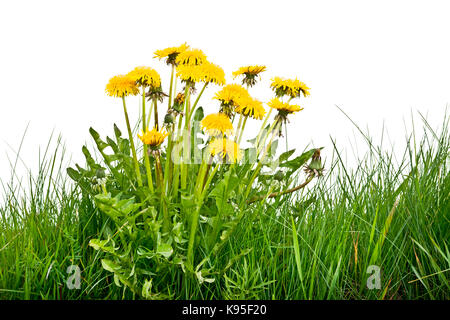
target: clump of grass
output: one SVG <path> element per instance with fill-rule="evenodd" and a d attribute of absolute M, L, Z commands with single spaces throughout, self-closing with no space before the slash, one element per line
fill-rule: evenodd
<path fill-rule="evenodd" d="M 226 287 L 227 297 L 237 298 L 292 299 L 449 299 L 450 257 L 448 243 L 450 236 L 450 186 L 449 161 L 450 139 L 448 129 L 449 116 L 445 116 L 441 132 L 434 132 L 424 118 L 424 136 L 416 145 L 414 133 L 410 137 L 402 159 L 396 163 L 394 150 L 386 152 L 379 146 L 373 145 L 369 136 L 363 135 L 363 140 L 369 144 L 370 150 L 353 169 L 346 167 L 336 146 L 328 174 L 312 188 L 300 195 L 292 195 L 290 199 L 282 201 L 275 200 L 271 205 L 272 210 L 267 210 L 262 203 L 254 218 L 245 221 L 229 250 L 236 254 L 241 250 L 241 243 L 251 241 L 253 250 L 239 265 L 233 268 L 228 283 L 241 284 Z M 381 289 L 367 288 L 368 268 L 371 264 L 381 268 Z M 248 270 L 252 270 L 253 276 L 259 278 L 253 284 L 242 278 Z M 257 285 L 263 283 L 268 283 L 263 289 Z"/>
<path fill-rule="evenodd" d="M 450 236 L 450 192 L 448 115 L 439 133 L 433 131 L 424 118 L 424 136 L 418 142 L 411 136 L 401 159 L 397 162 L 393 152 L 386 152 L 374 145 L 367 136 L 362 137 L 370 145 L 370 150 L 353 169 L 346 167 L 336 146 L 325 176 L 309 189 L 282 199 L 261 200 L 253 203 L 230 239 L 215 258 L 205 264 L 213 264 L 220 272 L 213 276 L 218 280 L 212 283 L 184 282 L 182 271 L 177 268 L 168 269 L 164 277 L 155 279 L 157 288 L 170 288 L 175 299 L 448 299 L 450 258 L 448 243 Z M 58 140 L 56 150 L 52 153 L 46 151 L 36 175 L 29 175 L 29 188 L 19 197 L 19 184 L 11 182 L 3 185 L 5 193 L 0 209 L 0 299 L 111 299 L 134 298 L 130 292 L 114 285 L 111 274 L 103 270 L 100 263 L 101 254 L 88 246 L 89 239 L 103 235 L 110 222 L 98 210 L 91 199 L 82 195 L 79 188 L 67 180 L 63 165 L 64 150 Z M 66 285 L 67 267 L 73 264 L 80 266 L 82 279 L 80 290 L 69 290 Z M 380 289 L 369 290 L 366 283 L 371 273 L 366 272 L 370 265 L 379 266 L 381 271 Z M 209 253 L 201 251 L 199 257 L 206 257 Z"/>
<path fill-rule="evenodd" d="M 98 258 L 94 253 L 87 249 L 88 235 L 99 233 L 104 220 L 93 206 L 90 200 L 82 198 L 79 191 L 65 174 L 65 149 L 61 142 L 61 138 L 56 139 L 50 138 L 43 155 L 39 155 L 39 164 L 37 173 L 29 172 L 27 181 L 23 181 L 16 176 L 17 163 L 20 158 L 20 148 L 15 163 L 11 166 L 12 172 L 10 182 L 2 182 L 4 196 L 0 209 L 0 299 L 63 299 L 96 298 L 103 297 L 101 285 L 95 291 L 84 285 L 82 290 L 68 290 L 66 286 L 67 268 L 71 265 L 79 265 L 83 270 L 83 279 L 93 281 L 90 287 L 100 284 L 100 280 L 105 278 L 95 264 Z M 50 147 L 53 143 L 57 143 L 51 153 Z"/>

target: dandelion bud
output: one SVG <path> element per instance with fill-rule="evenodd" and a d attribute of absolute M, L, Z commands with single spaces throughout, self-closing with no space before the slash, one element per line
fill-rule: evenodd
<path fill-rule="evenodd" d="M 172 107 L 175 111 L 180 112 L 182 111 L 183 106 L 185 98 L 185 95 L 182 93 L 178 93 L 174 101 L 174 103 Z"/>
<path fill-rule="evenodd" d="M 320 154 L 320 149 L 316 149 L 312 157 L 312 159 L 309 166 L 311 169 L 315 169 L 318 170 L 322 169 L 321 159 Z"/>
<path fill-rule="evenodd" d="M 312 157 L 310 164 L 305 167 L 305 172 L 309 175 L 314 175 L 318 177 L 323 175 L 324 167 L 322 166 L 320 153 L 320 149 L 316 149 Z"/>
<path fill-rule="evenodd" d="M 106 175 L 104 169 L 100 168 L 96 170 L 96 176 L 98 179 L 102 179 L 106 177 Z"/>
<path fill-rule="evenodd" d="M 173 123 L 174 121 L 174 117 L 171 115 L 173 114 L 167 113 L 164 118 L 164 123 L 165 125 L 169 125 Z"/>

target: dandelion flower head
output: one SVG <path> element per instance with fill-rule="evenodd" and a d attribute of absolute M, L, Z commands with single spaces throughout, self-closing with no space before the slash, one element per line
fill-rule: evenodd
<path fill-rule="evenodd" d="M 214 83 L 218 85 L 225 85 L 225 73 L 221 67 L 212 63 L 206 61 L 199 65 L 182 64 L 177 67 L 177 76 L 184 81 L 189 82 L 195 82 Z"/>
<path fill-rule="evenodd" d="M 250 96 L 247 90 L 242 86 L 238 84 L 231 84 L 224 86 L 220 91 L 215 94 L 214 99 L 216 99 L 222 102 L 222 104 L 227 105 L 234 105 L 242 98 L 246 98 Z"/>
<path fill-rule="evenodd" d="M 232 123 L 228 117 L 228 116 L 223 113 L 217 113 L 211 114 L 207 116 L 201 121 L 201 128 L 211 136 L 221 136 L 226 135 L 228 136 L 233 134 L 233 127 Z"/>
<path fill-rule="evenodd" d="M 151 131 L 147 129 L 146 132 L 142 132 L 142 135 L 138 135 L 138 136 L 143 143 L 150 146 L 150 147 L 154 149 L 159 147 L 163 142 L 164 142 L 165 138 L 170 134 L 163 129 L 159 131 L 155 128 L 154 127 Z"/>
<path fill-rule="evenodd" d="M 248 66 L 240 67 L 239 69 L 232 73 L 233 77 L 235 78 L 241 75 L 243 75 L 244 76 L 242 82 L 243 84 L 247 84 L 248 86 L 252 86 L 256 84 L 256 80 L 258 75 L 262 72 L 266 71 L 266 66 L 262 66 L 257 65 L 253 66 Z"/>
<path fill-rule="evenodd" d="M 179 54 L 187 50 L 190 47 L 185 43 L 177 47 L 171 47 L 164 49 L 155 51 L 154 54 L 154 58 L 158 58 L 160 60 L 166 58 L 166 63 L 175 65 L 176 63 L 176 59 Z"/>
<path fill-rule="evenodd" d="M 249 96 L 250 97 L 244 97 L 239 99 L 235 108 L 236 113 L 237 113 L 241 114 L 245 116 L 249 116 L 255 119 L 259 120 L 263 119 L 264 116 L 266 112 L 263 106 L 262 102 Z"/>
<path fill-rule="evenodd" d="M 310 92 L 309 93 L 310 88 L 308 87 L 302 82 L 297 79 L 285 79 L 278 77 L 272 78 L 271 88 L 274 90 L 277 97 L 281 97 L 287 95 L 293 98 L 300 97 L 301 92 L 304 97 L 309 96 Z"/>
<path fill-rule="evenodd" d="M 225 159 L 233 163 L 239 162 L 242 159 L 243 153 L 238 144 L 231 140 L 224 138 L 218 138 L 211 141 L 209 145 L 209 151 L 212 156 L 216 156 L 217 155 L 223 159 Z"/>
<path fill-rule="evenodd" d="M 175 61 L 177 65 L 199 65 L 207 61 L 206 55 L 200 50 L 198 49 L 189 49 L 184 51 L 183 51 L 176 57 Z"/>
<path fill-rule="evenodd" d="M 136 95 L 139 91 L 136 85 L 136 81 L 128 75 L 119 75 L 111 78 L 106 86 L 105 91 L 109 96 L 116 97 L 124 97 L 130 95 Z"/>
<path fill-rule="evenodd" d="M 284 113 L 287 114 L 294 113 L 302 110 L 304 109 L 300 106 L 287 103 L 281 101 L 277 98 L 274 98 L 268 103 L 269 107 L 279 110 L 279 111 Z"/>
<path fill-rule="evenodd" d="M 130 72 L 128 74 L 129 77 L 136 81 L 137 85 L 146 87 L 149 86 L 155 88 L 157 88 L 161 86 L 161 80 L 160 76 L 157 71 L 149 67 L 143 66 L 139 66 L 134 69 Z"/>

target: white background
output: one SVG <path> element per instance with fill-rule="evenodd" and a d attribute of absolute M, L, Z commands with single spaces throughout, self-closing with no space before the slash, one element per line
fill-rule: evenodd
<path fill-rule="evenodd" d="M 82 164 L 81 145 L 90 141 L 88 129 L 91 125 L 102 134 L 112 134 L 112 123 L 117 122 L 126 133 L 120 100 L 106 96 L 104 89 L 109 77 L 126 72 L 139 65 L 147 65 L 159 70 L 167 89 L 169 69 L 164 63 L 153 58 L 153 51 L 187 42 L 191 47 L 203 49 L 210 61 L 224 67 L 228 82 L 232 82 L 231 72 L 244 64 L 265 64 L 268 70 L 257 88 L 250 93 L 264 102 L 273 97 L 269 87 L 272 76 L 297 77 L 311 88 L 311 97 L 298 101 L 305 109 L 291 118 L 289 130 L 290 146 L 303 150 L 307 145 L 325 146 L 324 157 L 331 157 L 331 135 L 349 157 L 361 141 L 354 142 L 354 127 L 336 107 L 338 105 L 373 136 L 379 140 L 383 121 L 395 149 L 404 144 L 405 124 L 410 125 L 410 115 L 421 111 L 436 126 L 440 124 L 450 97 L 450 7 L 448 1 L 284 1 L 280 0 L 264 1 L 111 1 L 1 1 L 0 5 L 0 179 L 9 179 L 10 171 L 7 155 L 13 159 L 28 122 L 29 126 L 21 154 L 24 164 L 33 169 L 37 166 L 39 149 L 44 149 L 52 131 L 61 134 L 69 155 Z M 201 103 L 208 113 L 217 111 L 218 103 L 209 99 L 219 88 L 211 86 Z M 137 116 L 138 100 L 129 99 L 129 107 L 133 120 Z M 256 126 L 255 121 L 246 132 L 253 137 Z"/>

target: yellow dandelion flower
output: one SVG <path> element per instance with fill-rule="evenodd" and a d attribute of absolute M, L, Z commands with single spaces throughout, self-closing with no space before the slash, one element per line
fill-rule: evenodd
<path fill-rule="evenodd" d="M 209 151 L 212 156 L 216 156 L 216 155 L 233 163 L 239 162 L 243 158 L 243 153 L 238 144 L 231 140 L 224 138 L 218 138 L 220 139 L 215 139 L 210 142 L 209 147 Z"/>
<path fill-rule="evenodd" d="M 223 69 L 219 66 L 212 63 L 206 62 L 199 66 L 202 70 L 202 74 L 204 75 L 204 81 L 202 82 L 210 82 L 214 83 L 218 85 L 224 85 L 225 83 L 225 73 Z"/>
<path fill-rule="evenodd" d="M 160 129 L 162 130 L 158 131 L 155 126 L 151 131 L 147 129 L 146 132 L 142 132 L 142 135 L 138 135 L 138 136 L 143 143 L 150 146 L 153 150 L 157 148 L 163 143 L 165 139 L 169 134 L 165 129 Z"/>
<path fill-rule="evenodd" d="M 176 74 L 182 81 L 193 82 L 200 82 L 199 69 L 197 65 L 178 65 L 176 69 Z"/>
<path fill-rule="evenodd" d="M 248 86 L 252 86 L 256 84 L 257 79 L 256 81 L 258 75 L 262 72 L 266 71 L 266 66 L 262 66 L 257 65 L 253 66 L 247 66 L 241 67 L 236 71 L 232 73 L 233 77 L 235 78 L 238 76 L 243 75 L 244 77 L 242 81 L 243 84 L 247 84 Z"/>
<path fill-rule="evenodd" d="M 209 83 L 211 82 L 216 84 L 221 85 L 225 84 L 225 74 L 222 68 L 216 65 L 206 61 L 200 65 L 179 65 L 177 68 L 177 76 L 182 80 L 188 82 L 200 82 Z"/>
<path fill-rule="evenodd" d="M 201 50 L 197 49 L 190 49 L 182 52 L 177 56 L 175 62 L 177 63 L 175 64 L 192 65 L 199 65 L 205 62 L 206 62 L 206 56 Z"/>
<path fill-rule="evenodd" d="M 245 97 L 239 99 L 235 108 L 236 113 L 237 113 L 241 114 L 245 116 L 249 116 L 255 119 L 262 120 L 266 112 L 261 101 L 254 99 L 250 97 Z"/>
<path fill-rule="evenodd" d="M 287 95 L 293 98 L 301 96 L 300 95 L 302 92 L 305 97 L 310 95 L 309 88 L 302 82 L 297 79 L 285 79 L 278 77 L 272 79 L 271 86 L 277 96 L 277 97 L 281 97 Z"/>
<path fill-rule="evenodd" d="M 178 55 L 182 52 L 186 51 L 189 47 L 186 43 L 185 43 L 180 46 L 176 47 L 171 47 L 164 49 L 155 51 L 154 54 L 154 58 L 162 59 L 167 58 L 166 61 L 167 64 L 175 64 L 175 61 Z"/>
<path fill-rule="evenodd" d="M 222 104 L 227 105 L 235 105 L 239 99 L 249 97 L 249 93 L 248 92 L 245 88 L 238 84 L 230 84 L 228 85 L 223 87 L 220 91 L 215 94 L 214 99 L 216 99 L 222 102 Z"/>
<path fill-rule="evenodd" d="M 105 91 L 109 96 L 116 97 L 124 97 L 130 95 L 135 95 L 139 93 L 135 80 L 127 75 L 119 75 L 111 78 L 106 86 Z"/>
<path fill-rule="evenodd" d="M 266 66 L 260 66 L 256 65 L 254 66 L 249 66 L 241 67 L 236 71 L 232 73 L 232 74 L 234 78 L 240 75 L 257 75 L 262 72 L 266 71 Z"/>
<path fill-rule="evenodd" d="M 148 86 L 155 88 L 159 88 L 161 85 L 161 80 L 160 76 L 157 72 L 157 71 L 149 67 L 144 66 L 140 66 L 128 73 L 129 77 L 135 80 L 138 85 L 141 86 L 147 87 Z"/>
<path fill-rule="evenodd" d="M 294 113 L 300 111 L 304 109 L 302 107 L 298 105 L 294 105 L 287 103 L 285 103 L 281 101 L 277 98 L 274 98 L 268 103 L 269 107 L 276 109 L 286 114 Z"/>
<path fill-rule="evenodd" d="M 201 128 L 211 136 L 221 136 L 226 135 L 228 136 L 233 134 L 233 127 L 232 123 L 228 117 L 224 113 L 220 113 L 211 114 L 207 116 L 201 121 Z"/>

